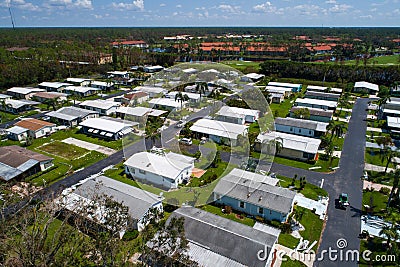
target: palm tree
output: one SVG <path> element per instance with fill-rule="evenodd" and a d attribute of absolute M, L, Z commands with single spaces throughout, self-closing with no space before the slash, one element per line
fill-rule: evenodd
<path fill-rule="evenodd" d="M 208 91 L 208 86 L 206 82 L 199 82 L 199 84 L 198 82 L 196 86 L 196 90 L 200 95 L 200 100 L 201 102 L 201 98 L 202 94 L 205 95 L 205 92 Z"/>
<path fill-rule="evenodd" d="M 47 108 L 49 111 L 51 106 L 55 112 L 56 108 L 57 110 L 57 103 L 58 105 L 57 99 L 46 99 L 43 103 L 47 105 Z"/>
<path fill-rule="evenodd" d="M 209 96 L 213 99 L 213 103 L 215 104 L 215 100 L 219 99 L 220 95 L 220 91 L 218 89 L 214 89 L 210 94 Z"/>
<path fill-rule="evenodd" d="M 340 105 L 340 113 L 344 107 L 345 109 L 346 107 L 346 109 L 350 107 L 350 105 L 348 101 L 349 100 L 347 100 L 343 98 L 340 99 L 338 104 Z"/>
<path fill-rule="evenodd" d="M 275 149 L 275 155 L 279 154 L 282 151 L 283 147 L 283 139 L 281 137 L 277 137 L 277 138 L 267 141 L 266 146 L 267 144 L 268 152 L 272 152 L 272 149 Z"/>
<path fill-rule="evenodd" d="M 395 237 L 398 237 L 397 231 L 395 227 L 394 228 L 394 224 L 390 225 L 389 224 L 385 224 L 381 229 L 379 233 L 379 235 L 385 235 L 387 239 L 387 243 L 390 247 L 392 242 L 392 241 L 396 241 Z"/>
<path fill-rule="evenodd" d="M 331 142 L 325 147 L 325 151 L 324 151 L 326 156 L 329 161 L 329 166 L 327 167 L 331 167 L 331 166 L 333 159 L 334 147 L 332 142 Z"/>
<path fill-rule="evenodd" d="M 378 93 L 378 97 L 380 97 L 378 101 L 379 110 L 381 110 L 381 107 L 389 101 L 389 102 L 391 101 L 390 98 L 390 91 L 388 90 L 382 90 Z"/>
<path fill-rule="evenodd" d="M 385 173 L 387 173 L 387 170 L 389 165 L 392 161 L 394 158 L 399 156 L 399 153 L 391 148 L 390 146 L 386 146 L 379 152 L 381 152 L 381 156 L 382 164 L 386 159 Z"/>
<path fill-rule="evenodd" d="M 346 128 L 346 126 L 342 123 L 337 123 L 334 121 L 330 121 L 327 127 L 327 131 L 331 133 L 330 141 L 332 141 L 332 140 L 334 136 L 338 137 L 341 136 Z"/>
<path fill-rule="evenodd" d="M 345 124 L 341 123 L 337 123 L 339 124 L 335 124 L 335 126 L 333 128 L 333 133 L 337 138 L 341 136 L 346 128 Z"/>
<path fill-rule="evenodd" d="M 398 199 L 399 195 L 400 187 L 399 189 L 400 170 L 398 169 L 397 168 L 393 174 L 392 172 L 393 180 L 393 185 L 390 193 L 389 196 L 387 204 L 387 209 L 388 209 L 393 198 L 395 195 L 395 199 Z"/>
<path fill-rule="evenodd" d="M 175 96 L 175 101 L 177 101 L 181 103 L 181 110 L 183 107 L 183 102 L 187 102 L 189 100 L 189 96 L 188 98 L 187 94 L 182 94 L 182 92 L 178 92 Z"/>

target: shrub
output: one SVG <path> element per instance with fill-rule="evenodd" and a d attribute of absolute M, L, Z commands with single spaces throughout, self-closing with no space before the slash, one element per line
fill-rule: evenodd
<path fill-rule="evenodd" d="M 255 217 L 256 221 L 260 222 L 264 222 L 264 218 L 260 216 L 257 216 Z"/>
<path fill-rule="evenodd" d="M 391 190 L 390 189 L 386 187 L 382 187 L 379 191 L 381 193 L 385 195 L 389 195 L 389 194 Z"/>
<path fill-rule="evenodd" d="M 126 241 L 130 241 L 136 239 L 138 237 L 139 233 L 137 230 L 131 230 L 133 231 L 129 231 L 125 232 L 124 236 L 123 236 L 122 240 Z"/>
<path fill-rule="evenodd" d="M 290 223 L 285 222 L 285 223 L 280 224 L 280 227 L 279 227 L 283 233 L 290 233 L 291 229 L 291 227 Z"/>
<path fill-rule="evenodd" d="M 228 214 L 232 213 L 232 208 L 229 206 L 225 206 L 224 209 L 226 214 Z"/>

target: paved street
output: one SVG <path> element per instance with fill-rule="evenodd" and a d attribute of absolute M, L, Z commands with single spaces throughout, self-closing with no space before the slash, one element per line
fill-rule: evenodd
<path fill-rule="evenodd" d="M 360 246 L 360 241 L 358 237 L 361 225 L 360 219 L 362 206 L 362 185 L 361 176 L 363 175 L 364 161 L 366 122 L 366 109 L 369 100 L 360 98 L 356 101 L 349 124 L 348 133 L 345 140 L 341 159 L 340 160 L 339 170 L 325 179 L 324 188 L 330 193 L 330 201 L 328 211 L 328 219 L 319 250 L 319 252 L 328 248 L 337 249 L 336 243 L 339 238 L 344 238 L 348 241 L 346 249 L 351 250 L 358 250 Z M 335 200 L 341 192 L 346 192 L 349 196 L 350 207 L 346 210 L 335 209 Z M 331 261 L 326 256 L 323 262 L 316 262 L 316 266 L 343 266 L 357 266 L 357 261 L 341 261 L 340 263 Z"/>

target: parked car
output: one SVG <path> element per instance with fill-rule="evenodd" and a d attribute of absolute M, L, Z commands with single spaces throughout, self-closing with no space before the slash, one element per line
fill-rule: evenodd
<path fill-rule="evenodd" d="M 345 208 L 350 205 L 349 202 L 348 198 L 348 194 L 345 193 L 341 193 L 339 196 L 339 203 L 342 208 Z"/>
<path fill-rule="evenodd" d="M 207 142 L 207 138 L 206 137 L 202 137 L 200 141 L 200 144 L 205 144 Z"/>
<path fill-rule="evenodd" d="M 176 123 L 178 124 L 175 124 L 175 128 L 181 128 L 185 125 L 185 121 L 181 120 Z"/>
<path fill-rule="evenodd" d="M 180 143 L 187 145 L 192 145 L 192 139 L 190 138 L 182 138 L 178 141 L 180 141 Z"/>

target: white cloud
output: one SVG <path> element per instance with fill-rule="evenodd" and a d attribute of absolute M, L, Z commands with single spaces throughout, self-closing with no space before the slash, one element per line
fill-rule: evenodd
<path fill-rule="evenodd" d="M 359 18 L 370 19 L 374 18 L 373 17 L 372 15 L 361 15 L 363 16 L 359 16 Z"/>
<path fill-rule="evenodd" d="M 42 5 L 45 6 L 43 7 L 50 9 L 55 9 L 53 8 L 62 9 L 64 8 L 71 9 L 77 8 L 82 9 L 93 9 L 92 0 L 75 0 L 77 1 L 69 0 L 50 0 Z"/>
<path fill-rule="evenodd" d="M 133 0 L 133 5 L 137 7 L 141 10 L 144 10 L 144 0 L 135 0 L 134 2 Z"/>
<path fill-rule="evenodd" d="M 327 14 L 327 10 L 317 5 L 312 5 L 305 4 L 301 5 L 298 5 L 288 9 L 295 11 L 294 12 L 304 16 L 311 16 L 316 17 L 321 15 L 321 14 L 325 15 Z"/>
<path fill-rule="evenodd" d="M 329 8 L 329 11 L 335 13 L 343 13 L 347 11 L 351 8 L 352 8 L 352 6 L 345 4 L 335 4 L 333 7 Z"/>
<path fill-rule="evenodd" d="M 183 5 L 180 4 L 176 5 L 176 8 L 182 8 L 182 6 Z"/>
<path fill-rule="evenodd" d="M 252 8 L 254 12 L 267 13 L 283 14 L 283 10 L 282 8 L 278 9 L 274 6 L 273 6 L 271 2 L 267 1 L 267 2 L 253 6 L 253 8 Z"/>
<path fill-rule="evenodd" d="M 218 6 L 217 9 L 221 10 L 223 12 L 231 13 L 236 14 L 240 13 L 240 8 L 239 6 L 235 6 L 224 4 L 222 4 Z"/>
<path fill-rule="evenodd" d="M 39 11 L 41 10 L 39 6 L 34 4 L 30 2 L 26 2 L 25 0 L 5 0 L 4 2 L 0 3 L 0 6 L 4 7 L 8 7 L 10 6 L 13 8 L 22 9 L 20 10 L 29 11 Z"/>
<path fill-rule="evenodd" d="M 122 10 L 133 10 L 138 9 L 142 11 L 144 10 L 144 0 L 136 0 L 131 3 L 122 3 L 124 2 L 117 3 L 113 2 L 112 4 L 113 8 L 119 9 Z"/>
<path fill-rule="evenodd" d="M 161 3 L 160 6 L 161 7 L 165 7 L 167 5 L 165 3 Z"/>
<path fill-rule="evenodd" d="M 74 4 L 76 7 L 81 8 L 89 9 L 93 9 L 92 2 L 91 0 L 77 0 Z"/>
<path fill-rule="evenodd" d="M 50 0 L 49 3 L 50 5 L 54 5 L 56 6 L 61 5 L 59 6 L 63 5 L 63 6 L 72 4 L 72 0 Z"/>
<path fill-rule="evenodd" d="M 328 0 L 324 2 L 327 4 L 336 4 L 337 3 L 336 0 Z"/>

